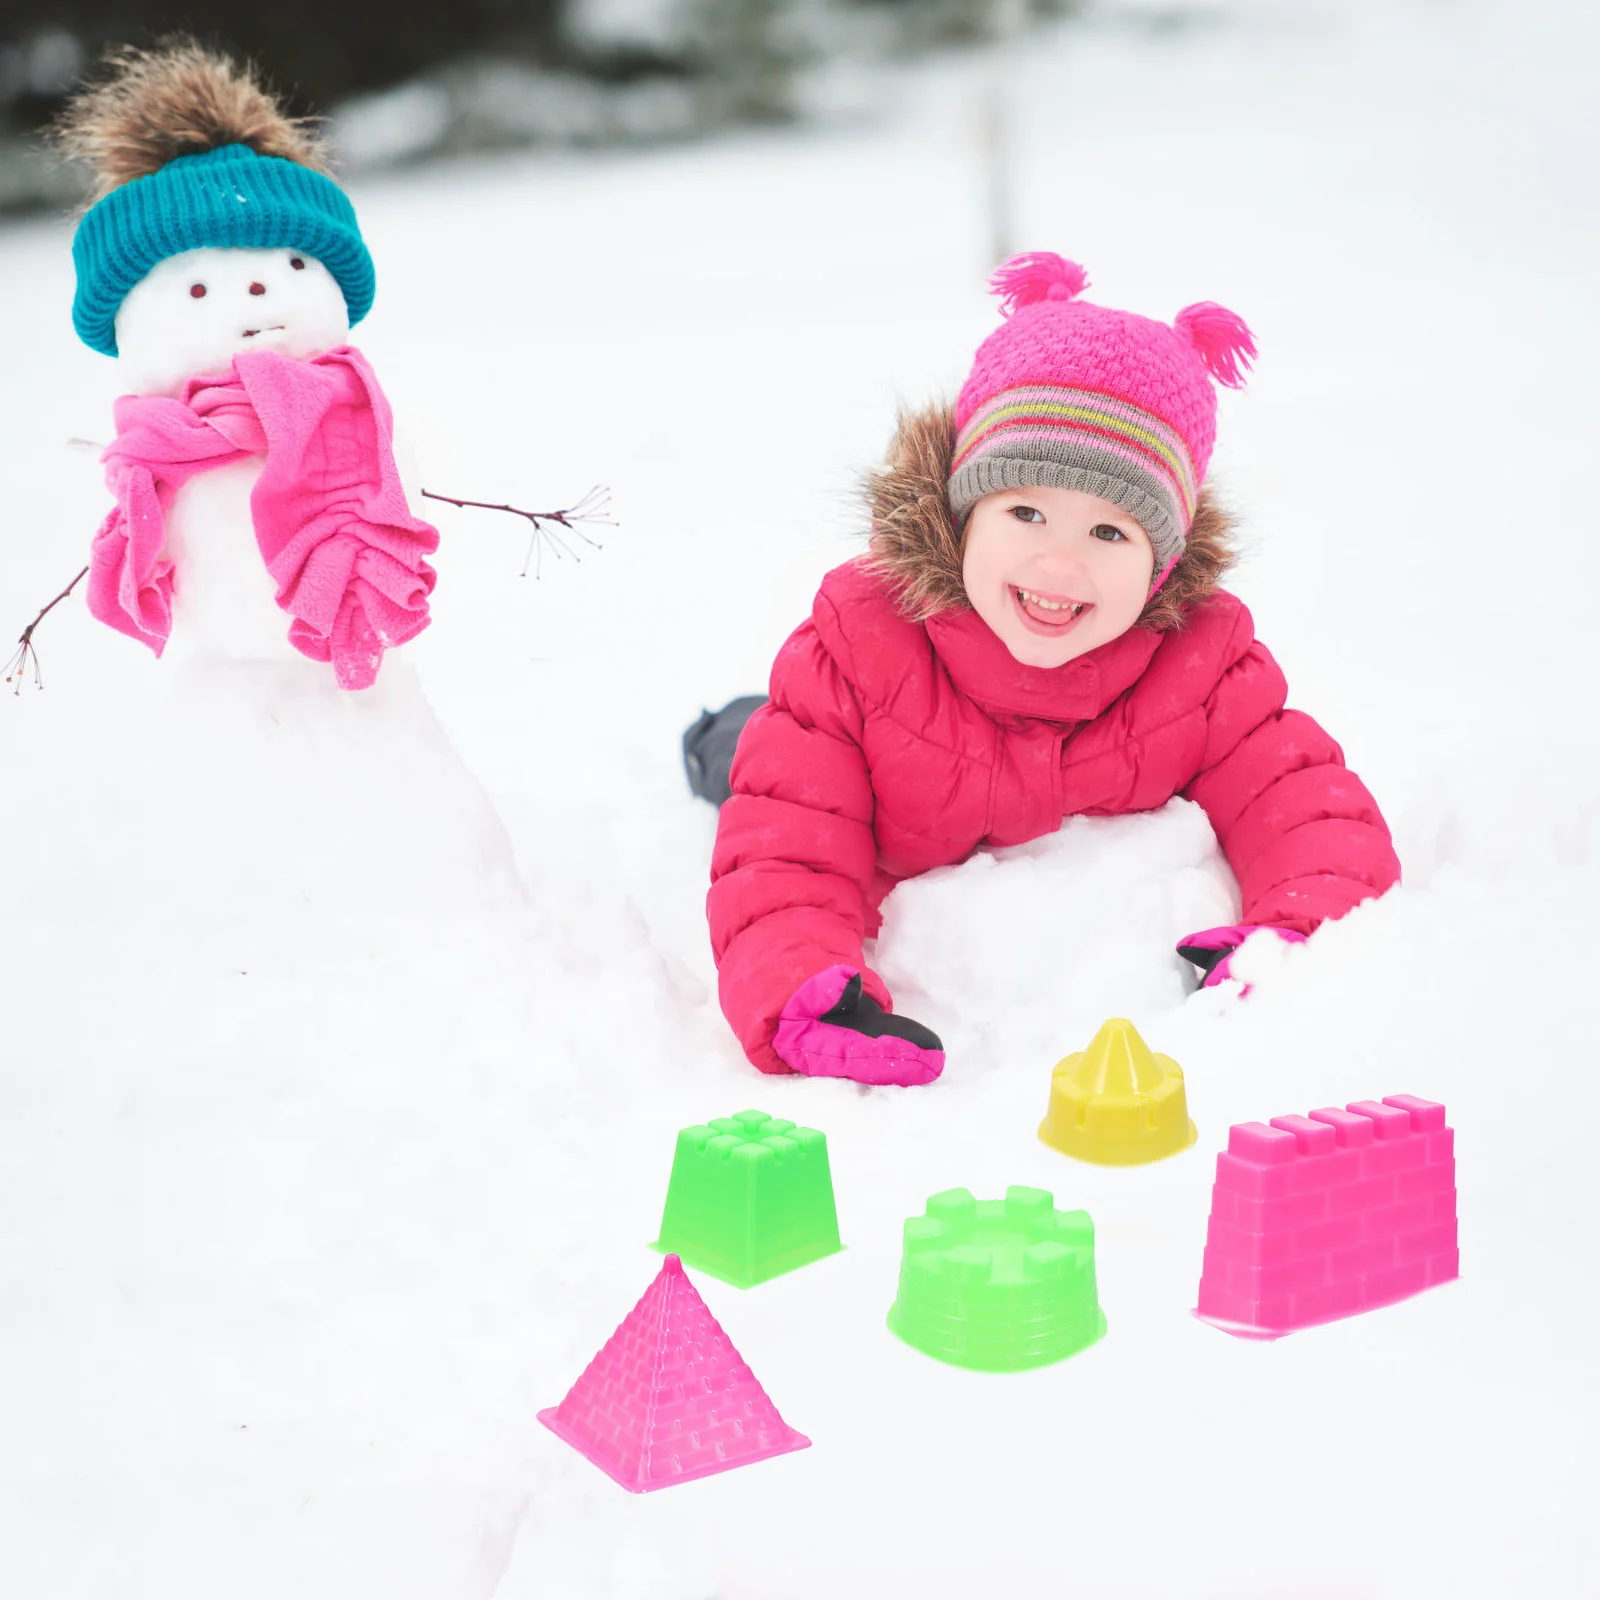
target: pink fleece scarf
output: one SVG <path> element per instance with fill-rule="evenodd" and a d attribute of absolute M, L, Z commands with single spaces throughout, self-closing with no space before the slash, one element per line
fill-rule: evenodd
<path fill-rule="evenodd" d="M 88 600 L 93 616 L 161 653 L 170 634 L 174 565 L 164 554 L 166 518 L 177 490 L 197 473 L 264 451 L 266 464 L 252 492 L 251 507 L 258 548 L 277 589 L 277 604 L 291 615 L 288 642 L 310 659 L 332 662 L 339 687 L 358 690 L 374 683 L 385 648 L 403 643 L 426 627 L 435 572 L 424 558 L 438 547 L 437 529 L 410 514 L 392 455 L 392 414 L 369 363 L 348 345 L 306 361 L 261 351 L 239 354 L 225 375 L 189 380 L 179 398 L 124 396 L 113 404 L 117 435 L 104 454 L 106 481 L 118 501 L 92 541 Z"/>

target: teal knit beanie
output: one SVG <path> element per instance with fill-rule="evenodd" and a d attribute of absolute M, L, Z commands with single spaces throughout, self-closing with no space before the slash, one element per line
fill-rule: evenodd
<path fill-rule="evenodd" d="M 151 174 L 125 183 L 100 199 L 81 219 L 72 243 L 77 282 L 72 318 L 78 335 L 91 349 L 116 356 L 115 317 L 127 293 L 160 261 L 192 249 L 211 246 L 298 249 L 320 261 L 341 286 L 352 327 L 368 313 L 375 294 L 375 272 L 349 199 L 333 180 L 293 161 L 262 155 L 244 144 L 231 144 L 199 154 L 179 156 Z"/>

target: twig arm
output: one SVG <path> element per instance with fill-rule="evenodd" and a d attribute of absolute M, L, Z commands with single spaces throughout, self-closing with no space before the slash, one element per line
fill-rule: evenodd
<path fill-rule="evenodd" d="M 21 633 L 16 651 L 7 663 L 6 683 L 16 681 L 15 693 L 20 695 L 21 685 L 31 668 L 36 687 L 42 688 L 42 676 L 36 651 L 32 641 L 35 629 L 49 612 L 68 597 L 89 571 L 87 564 L 63 590 L 43 607 Z"/>
<path fill-rule="evenodd" d="M 532 561 L 536 552 L 542 555 L 543 544 L 547 542 L 558 557 L 570 555 L 576 562 L 582 560 L 546 523 L 558 525 L 593 549 L 603 548 L 599 542 L 589 537 L 577 524 L 584 523 L 616 526 L 606 514 L 610 501 L 610 491 L 596 485 L 575 505 L 555 511 L 532 511 L 506 503 L 497 503 L 454 497 L 422 489 L 422 496 L 461 508 L 487 509 L 522 517 L 532 526 L 527 560 Z M 525 561 L 522 575 L 526 577 L 528 561 Z"/>

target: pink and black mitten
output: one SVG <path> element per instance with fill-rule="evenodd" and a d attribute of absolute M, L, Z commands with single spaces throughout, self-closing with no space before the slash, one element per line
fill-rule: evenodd
<path fill-rule="evenodd" d="M 842 1077 L 866 1084 L 911 1086 L 929 1083 L 943 1071 L 945 1051 L 938 1036 L 917 1021 L 884 1010 L 878 1002 L 864 993 L 861 974 L 849 966 L 835 965 L 807 980 L 793 995 L 780 1016 L 773 1044 L 777 1053 L 794 1071 L 808 1075 Z"/>
<path fill-rule="evenodd" d="M 1181 941 L 1176 948 L 1179 954 L 1196 966 L 1202 976 L 1201 987 L 1214 987 L 1232 978 L 1231 963 L 1233 955 L 1250 935 L 1259 931 L 1270 931 L 1286 942 L 1293 943 L 1304 942 L 1306 936 L 1296 931 L 1267 925 L 1240 925 L 1213 928 L 1191 935 Z M 1247 983 L 1242 992 L 1247 993 L 1250 987 Z"/>

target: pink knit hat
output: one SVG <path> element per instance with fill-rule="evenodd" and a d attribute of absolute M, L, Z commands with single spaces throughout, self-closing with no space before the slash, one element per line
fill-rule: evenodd
<path fill-rule="evenodd" d="M 1248 328 L 1234 313 L 1207 301 L 1180 310 L 1171 325 L 1076 299 L 1089 283 L 1082 267 L 1051 252 L 1033 252 L 1013 257 L 993 274 L 990 288 L 1002 298 L 1005 321 L 980 347 L 956 406 L 957 440 L 948 494 L 958 526 L 981 496 L 997 490 L 1041 486 L 1084 490 L 1111 501 L 1136 518 L 1152 539 L 1159 575 L 1181 554 L 1214 444 L 1216 403 L 1213 381 L 1239 388 L 1256 349 Z"/>

